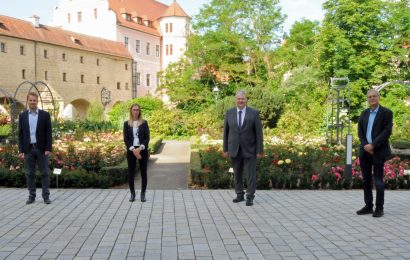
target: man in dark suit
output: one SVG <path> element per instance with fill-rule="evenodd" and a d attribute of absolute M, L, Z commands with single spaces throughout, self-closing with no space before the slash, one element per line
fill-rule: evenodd
<path fill-rule="evenodd" d="M 379 104 L 380 96 L 376 90 L 372 89 L 367 92 L 367 98 L 370 108 L 364 110 L 361 115 L 358 124 L 358 134 L 360 141 L 360 152 L 359 157 L 361 169 L 362 171 L 365 206 L 357 212 L 358 215 L 373 214 L 373 217 L 379 217 L 383 216 L 384 194 L 384 163 L 391 155 L 391 151 L 389 143 L 389 138 L 392 132 L 392 120 L 393 116 L 392 111 L 384 107 Z M 373 213 L 372 179 L 372 167 L 376 192 L 376 207 Z"/>
<path fill-rule="evenodd" d="M 37 93 L 31 92 L 27 96 L 27 101 L 29 109 L 21 113 L 19 116 L 18 141 L 19 145 L 19 157 L 25 160 L 25 164 L 27 169 L 26 178 L 29 193 L 29 197 L 25 204 L 30 204 L 35 201 L 36 193 L 35 171 L 37 163 L 41 173 L 42 191 L 42 196 L 45 204 L 51 204 L 49 188 L 50 179 L 49 178 L 49 158 L 52 148 L 52 134 L 50 114 L 48 112 L 38 109 L 38 97 Z"/>
<path fill-rule="evenodd" d="M 247 99 L 245 91 L 238 91 L 236 94 L 236 103 L 237 107 L 231 109 L 226 112 L 224 123 L 223 146 L 224 156 L 231 158 L 235 179 L 235 191 L 237 196 L 232 202 L 237 203 L 244 200 L 243 181 L 242 173 L 245 169 L 247 179 L 246 206 L 252 206 L 256 187 L 256 163 L 257 157 L 263 157 L 263 135 L 262 126 L 258 111 L 247 106 Z"/>

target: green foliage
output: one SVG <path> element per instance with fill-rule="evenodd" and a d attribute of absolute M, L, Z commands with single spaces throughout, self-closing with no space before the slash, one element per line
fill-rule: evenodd
<path fill-rule="evenodd" d="M 149 145 L 149 149 L 151 154 L 154 154 L 158 152 L 162 144 L 163 138 L 162 136 L 157 136 L 153 137 L 151 136 Z"/>
<path fill-rule="evenodd" d="M 280 116 L 281 115 L 285 105 L 285 100 L 283 96 L 279 92 L 273 93 L 271 91 L 258 87 L 250 89 L 248 96 L 248 103 L 252 108 L 252 106 L 259 110 L 261 120 L 263 126 L 271 128 L 275 127 Z"/>
<path fill-rule="evenodd" d="M 4 125 L 0 125 L 0 137 L 6 137 L 10 136 L 12 131 L 12 127 L 11 124 L 8 124 Z"/>
<path fill-rule="evenodd" d="M 396 79 L 409 78 L 408 59 L 404 54 L 404 44 L 408 42 L 410 13 L 408 6 L 408 0 L 402 1 L 394 1 L 372 0 L 365 1 L 347 0 L 328 0 L 323 5 L 326 11 L 317 46 L 321 70 L 325 78 L 334 77 L 347 77 L 351 80 L 352 98 L 351 107 L 356 118 L 361 109 L 361 102 L 367 90 L 372 86 Z"/>
<path fill-rule="evenodd" d="M 201 111 L 216 101 L 213 90 L 217 84 L 219 91 L 217 100 L 224 100 L 226 96 L 233 96 L 236 90 L 247 86 L 266 85 L 272 67 L 265 53 L 271 51 L 276 44 L 279 37 L 280 27 L 284 19 L 277 1 L 265 0 L 244 1 L 240 0 L 214 0 L 205 5 L 193 22 L 193 27 L 197 34 L 190 36 L 188 40 L 188 47 L 186 53 L 187 59 L 171 65 L 161 76 L 162 91 L 167 93 L 173 103 L 180 109 L 191 114 Z"/>
<path fill-rule="evenodd" d="M 149 119 L 150 131 L 153 135 L 172 136 L 186 136 L 188 132 L 187 131 L 187 127 L 184 122 L 181 115 L 178 111 L 174 110 L 169 110 L 161 109 L 159 110 L 153 111 Z"/>
<path fill-rule="evenodd" d="M 73 133 L 77 136 L 77 140 L 82 140 L 85 132 L 104 132 L 118 130 L 119 126 L 109 121 L 102 121 L 98 122 L 85 120 L 86 121 L 79 121 L 63 120 L 59 119 L 54 127 L 53 125 L 53 131 L 58 138 L 68 133 Z"/>
<path fill-rule="evenodd" d="M 142 112 L 143 118 L 150 118 L 152 112 L 162 108 L 163 105 L 161 100 L 147 96 L 143 96 L 145 97 L 140 97 L 130 100 L 126 102 L 117 103 L 108 113 L 109 121 L 115 125 L 117 125 L 121 128 L 124 121 L 129 119 L 129 114 L 131 105 L 136 103 L 140 105 Z"/>
<path fill-rule="evenodd" d="M 92 103 L 91 103 L 87 110 L 87 112 L 86 117 L 87 121 L 96 122 L 100 122 L 104 120 L 104 108 L 100 102 L 94 102 Z"/>

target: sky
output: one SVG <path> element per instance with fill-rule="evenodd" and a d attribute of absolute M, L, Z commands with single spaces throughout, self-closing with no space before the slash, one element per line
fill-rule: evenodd
<path fill-rule="evenodd" d="M 53 10 L 58 4 L 60 0 L 0 0 L 0 14 L 18 18 L 25 20 L 34 14 L 39 15 L 41 24 L 48 24 L 52 21 Z M 282 8 L 282 13 L 288 15 L 284 25 L 284 30 L 288 31 L 293 23 L 304 18 L 322 21 L 324 13 L 322 9 L 322 3 L 326 0 L 280 0 L 280 5 Z M 188 14 L 192 17 L 198 13 L 202 5 L 211 1 L 209 0 L 176 0 Z M 174 0 L 157 0 L 169 5 Z"/>

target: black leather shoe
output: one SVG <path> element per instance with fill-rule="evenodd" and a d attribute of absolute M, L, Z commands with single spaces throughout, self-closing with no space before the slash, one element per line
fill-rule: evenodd
<path fill-rule="evenodd" d="M 384 214 L 383 209 L 377 209 L 377 207 L 373 214 L 373 217 L 382 217 Z"/>
<path fill-rule="evenodd" d="M 367 206 L 365 206 L 361 209 L 356 212 L 359 215 L 372 214 L 373 212 L 373 208 L 369 206 L 365 205 Z"/>
<path fill-rule="evenodd" d="M 35 198 L 33 197 L 29 197 L 26 202 L 27 206 L 29 204 L 31 204 L 35 202 Z"/>
<path fill-rule="evenodd" d="M 131 195 L 130 199 L 128 200 L 131 202 L 135 201 L 135 195 Z"/>
<path fill-rule="evenodd" d="M 236 203 L 243 201 L 244 201 L 244 196 L 238 195 L 234 200 L 233 198 L 233 202 Z"/>
<path fill-rule="evenodd" d="M 51 200 L 48 198 L 46 198 L 42 200 L 45 202 L 43 203 L 47 204 L 51 204 Z"/>
<path fill-rule="evenodd" d="M 253 200 L 249 199 L 247 199 L 246 202 L 246 206 L 252 206 L 253 204 Z"/>
<path fill-rule="evenodd" d="M 145 202 L 146 200 L 145 196 L 145 192 L 141 192 L 141 202 Z"/>

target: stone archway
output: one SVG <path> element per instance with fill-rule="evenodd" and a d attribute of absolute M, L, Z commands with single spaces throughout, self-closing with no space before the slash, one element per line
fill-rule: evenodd
<path fill-rule="evenodd" d="M 61 114 L 64 119 L 75 120 L 85 120 L 88 107 L 90 106 L 90 104 L 87 100 L 83 99 L 77 99 L 75 100 L 74 100 L 66 106 L 64 108 L 62 111 L 62 114 Z"/>

